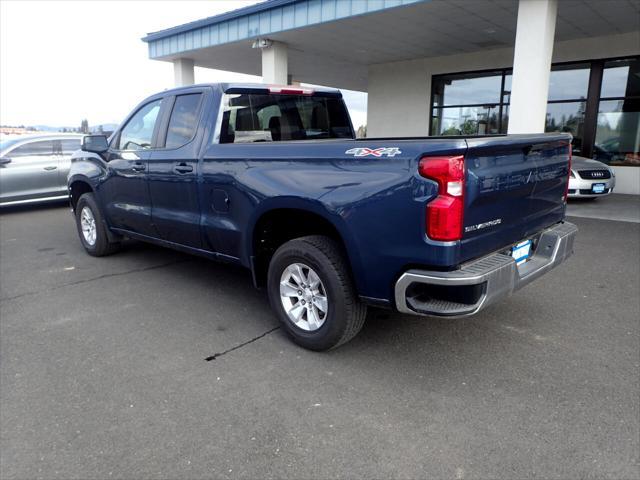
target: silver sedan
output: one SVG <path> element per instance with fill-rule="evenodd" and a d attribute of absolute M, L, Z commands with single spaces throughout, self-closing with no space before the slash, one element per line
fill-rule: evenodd
<path fill-rule="evenodd" d="M 614 171 L 607 165 L 601 162 L 577 156 L 573 156 L 572 161 L 568 195 L 571 198 L 594 198 L 608 195 L 613 192 L 616 181 Z"/>
<path fill-rule="evenodd" d="M 66 199 L 68 197 L 67 184 L 67 175 L 69 170 L 71 154 L 80 148 L 82 134 L 38 134 L 3 138 L 0 142 L 0 206 L 5 206 Z"/>

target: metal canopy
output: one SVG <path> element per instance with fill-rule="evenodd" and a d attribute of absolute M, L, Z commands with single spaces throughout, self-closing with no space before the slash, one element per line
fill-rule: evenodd
<path fill-rule="evenodd" d="M 261 51 L 250 47 L 255 38 L 267 38 L 288 44 L 289 72 L 295 80 L 358 90 L 367 90 L 368 65 L 419 58 L 450 55 L 513 46 L 515 38 L 518 2 L 514 0 L 274 0 L 148 35 L 143 40 L 149 43 L 149 58 L 168 61 L 183 57 L 194 59 L 194 65 L 261 76 Z M 555 41 L 559 41 L 637 31 L 640 17 L 640 4 L 631 0 L 560 0 Z"/>

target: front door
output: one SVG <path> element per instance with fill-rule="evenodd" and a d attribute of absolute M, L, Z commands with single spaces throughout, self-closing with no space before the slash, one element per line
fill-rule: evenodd
<path fill-rule="evenodd" d="M 152 152 L 149 162 L 148 178 L 152 209 L 152 221 L 161 238 L 174 243 L 195 248 L 202 248 L 200 221 L 200 205 L 198 195 L 198 165 L 199 149 L 204 128 L 198 129 L 199 121 L 205 97 L 204 90 L 190 90 L 185 93 L 167 99 L 166 127 L 162 127 L 158 137 L 158 148 Z"/>
<path fill-rule="evenodd" d="M 107 177 L 101 186 L 99 193 L 105 206 L 105 210 L 112 227 L 148 236 L 156 236 L 151 220 L 151 205 L 147 178 L 148 162 L 155 139 L 156 127 L 161 107 L 162 99 L 157 99 L 146 104 L 135 112 L 114 139 L 107 155 Z"/>

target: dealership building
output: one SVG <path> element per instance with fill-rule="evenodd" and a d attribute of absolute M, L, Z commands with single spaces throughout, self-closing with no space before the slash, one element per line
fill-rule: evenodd
<path fill-rule="evenodd" d="M 640 1 L 634 0 L 272 0 L 146 35 L 150 59 L 173 62 L 176 85 L 193 84 L 195 66 L 262 76 L 265 83 L 307 83 L 367 92 L 367 137 L 392 136 L 469 135 L 566 131 L 574 135 L 574 154 L 597 159 L 614 167 L 618 193 L 640 194 Z"/>

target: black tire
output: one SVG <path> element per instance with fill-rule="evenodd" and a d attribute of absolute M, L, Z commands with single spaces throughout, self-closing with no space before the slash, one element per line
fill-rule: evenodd
<path fill-rule="evenodd" d="M 325 236 L 306 236 L 286 242 L 275 253 L 270 262 L 268 273 L 268 294 L 271 306 L 283 325 L 284 329 L 298 345 L 311 350 L 322 351 L 338 347 L 351 339 L 362 329 L 366 316 L 366 305 L 360 302 L 353 284 L 347 262 L 337 243 Z M 324 322 L 317 330 L 308 331 L 298 327 L 289 317 L 283 306 L 280 294 L 280 281 L 285 269 L 295 263 L 301 263 L 313 269 L 320 279 L 327 297 L 328 307 Z"/>
<path fill-rule="evenodd" d="M 76 224 L 81 243 L 88 254 L 94 256 L 99 257 L 109 255 L 116 252 L 120 247 L 120 242 L 110 242 L 108 237 L 106 224 L 95 200 L 93 193 L 85 193 L 79 199 L 76 206 L 75 211 Z M 95 220 L 95 225 L 96 237 L 93 245 L 86 240 L 83 234 L 81 222 L 81 216 L 84 208 L 89 209 Z"/>

